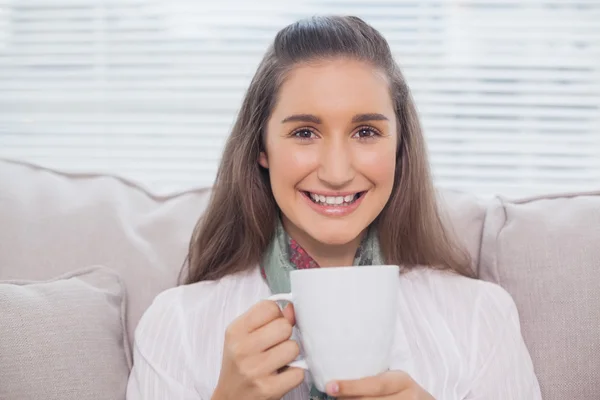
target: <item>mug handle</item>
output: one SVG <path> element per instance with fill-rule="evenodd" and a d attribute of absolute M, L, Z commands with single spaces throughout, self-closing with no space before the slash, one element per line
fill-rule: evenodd
<path fill-rule="evenodd" d="M 266 299 L 274 302 L 283 301 L 293 303 L 293 298 L 292 293 L 282 293 L 276 294 L 271 296 Z M 300 368 L 305 370 L 309 369 L 305 359 L 301 358 L 303 359 L 298 359 L 287 364 L 290 367 Z"/>

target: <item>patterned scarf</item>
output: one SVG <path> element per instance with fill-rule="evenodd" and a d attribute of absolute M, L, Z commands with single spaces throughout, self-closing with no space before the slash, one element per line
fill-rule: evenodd
<path fill-rule="evenodd" d="M 280 221 L 276 229 L 275 235 L 263 257 L 263 261 L 261 267 L 261 272 L 268 285 L 273 294 L 284 293 L 291 292 L 289 272 L 296 269 L 301 269 L 320 268 L 318 264 L 295 240 L 288 236 Z M 370 229 L 364 237 L 357 250 L 354 261 L 354 266 L 384 265 L 377 236 L 375 229 Z M 330 400 L 335 399 L 319 391 L 312 385 L 309 400 Z"/>

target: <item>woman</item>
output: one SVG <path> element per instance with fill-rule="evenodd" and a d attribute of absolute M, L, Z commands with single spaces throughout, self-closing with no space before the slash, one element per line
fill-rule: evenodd
<path fill-rule="evenodd" d="M 540 399 L 540 393 L 530 358 L 521 336 L 517 312 L 511 297 L 498 286 L 471 278 L 470 262 L 444 229 L 436 205 L 421 129 L 409 90 L 383 36 L 356 17 L 317 17 L 293 23 L 278 33 L 252 80 L 224 153 L 208 209 L 193 234 L 188 259 L 188 284 L 160 294 L 145 314 L 136 331 L 133 369 L 128 388 L 128 399 L 303 399 L 345 398 L 376 399 Z M 379 260 L 401 266 L 398 340 L 406 345 L 399 353 L 412 367 L 354 381 L 329 382 L 326 393 L 319 393 L 302 370 L 284 367 L 299 355 L 298 343 L 290 339 L 295 318 L 291 305 L 282 311 L 265 297 L 289 288 L 286 271 L 296 268 L 321 268 L 348 265 L 371 265 Z M 275 260 L 274 254 L 285 254 L 283 265 Z"/>

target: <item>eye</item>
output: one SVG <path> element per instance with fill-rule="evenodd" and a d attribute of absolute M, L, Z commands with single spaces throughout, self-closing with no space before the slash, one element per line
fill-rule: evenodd
<path fill-rule="evenodd" d="M 353 136 L 359 139 L 367 139 L 375 137 L 380 136 L 379 132 L 373 128 L 368 126 L 363 126 L 365 127 L 360 127 Z"/>
<path fill-rule="evenodd" d="M 316 137 L 315 133 L 311 130 L 306 128 L 302 128 L 293 132 L 292 135 L 294 137 L 303 140 L 310 140 L 316 138 Z"/>

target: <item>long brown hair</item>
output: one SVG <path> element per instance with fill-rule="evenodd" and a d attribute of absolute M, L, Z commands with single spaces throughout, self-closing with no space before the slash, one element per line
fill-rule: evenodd
<path fill-rule="evenodd" d="M 267 122 L 276 103 L 279 88 L 290 70 L 299 63 L 340 57 L 351 58 L 369 63 L 385 72 L 390 82 L 390 90 L 398 122 L 398 144 L 395 180 L 390 198 L 376 221 L 383 255 L 386 263 L 408 267 L 423 266 L 453 270 L 467 276 L 473 276 L 468 255 L 453 239 L 442 223 L 431 178 L 424 140 L 415 106 L 406 83 L 386 41 L 378 31 L 357 17 L 321 16 L 301 20 L 286 27 L 280 31 L 267 51 L 247 91 L 235 124 L 226 144 L 208 207 L 197 224 L 191 239 L 186 265 L 188 269 L 186 283 L 218 279 L 231 274 L 252 268 L 258 264 L 274 233 L 279 211 L 270 187 L 268 171 L 258 165 L 259 153 L 264 149 L 264 139 Z"/>

